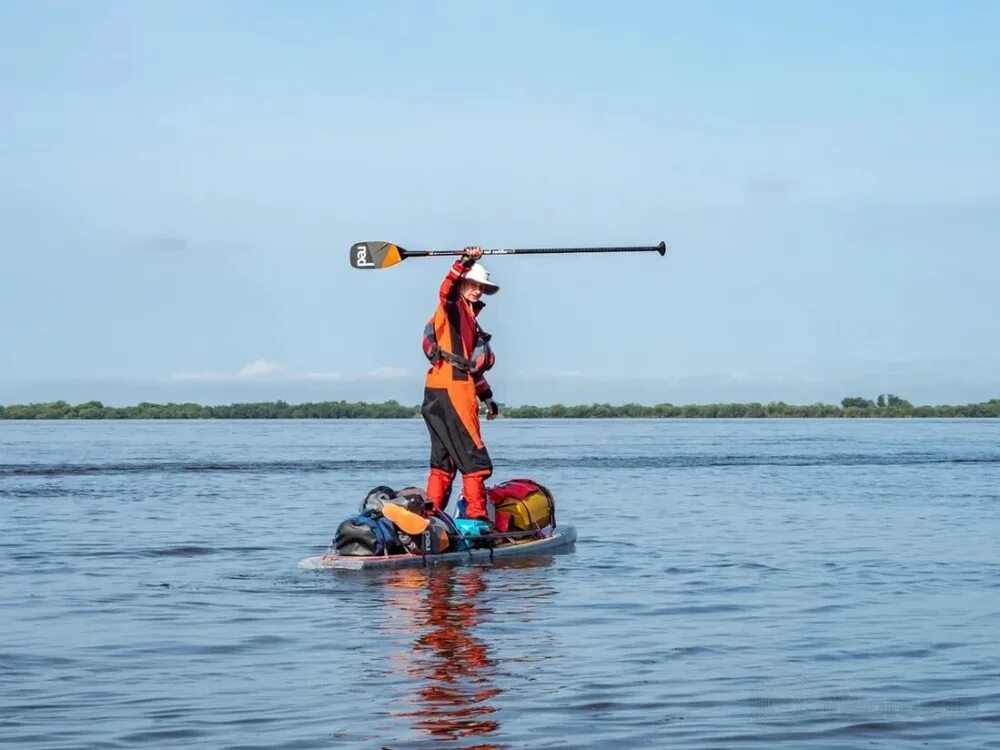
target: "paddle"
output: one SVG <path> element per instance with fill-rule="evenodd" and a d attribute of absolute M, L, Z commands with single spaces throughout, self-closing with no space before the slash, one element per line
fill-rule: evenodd
<path fill-rule="evenodd" d="M 454 251 L 424 250 L 410 251 L 392 243 L 372 241 L 355 243 L 350 249 L 350 262 L 352 267 L 360 269 L 376 269 L 387 268 L 397 264 L 408 258 L 415 257 L 458 256 L 464 254 L 462 250 Z M 645 252 L 658 252 L 662 257 L 666 253 L 666 244 L 661 241 L 657 246 L 602 247 L 568 248 L 530 248 L 484 249 L 482 255 L 521 255 L 544 254 L 600 253 Z"/>

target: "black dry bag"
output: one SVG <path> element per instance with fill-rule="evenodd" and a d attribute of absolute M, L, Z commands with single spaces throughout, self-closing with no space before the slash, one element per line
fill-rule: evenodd
<path fill-rule="evenodd" d="M 348 556 L 371 556 L 391 554 L 402 551 L 394 526 L 386 519 L 380 516 L 376 518 L 367 513 L 353 516 L 342 522 L 338 528 L 334 540 L 334 546 L 338 554 Z"/>

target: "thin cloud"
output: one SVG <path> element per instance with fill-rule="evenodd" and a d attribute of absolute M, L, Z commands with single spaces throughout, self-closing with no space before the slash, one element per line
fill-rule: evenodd
<path fill-rule="evenodd" d="M 187 241 L 182 238 L 174 236 L 157 236 L 150 239 L 146 244 L 146 249 L 160 253 L 176 253 L 183 252 L 187 247 Z"/>
<path fill-rule="evenodd" d="M 237 374 L 238 379 L 259 379 L 280 377 L 283 371 L 283 367 L 279 364 L 265 360 L 258 359 L 242 368 Z"/>
<path fill-rule="evenodd" d="M 302 380 L 323 382 L 344 380 L 344 376 L 342 374 L 334 372 L 311 372 L 309 373 L 304 373 L 301 377 Z"/>
<path fill-rule="evenodd" d="M 780 200 L 792 194 L 795 190 L 795 185 L 791 180 L 776 176 L 753 179 L 744 186 L 744 195 L 748 201 L 757 202 L 766 202 Z"/>
<path fill-rule="evenodd" d="M 515 373 L 515 377 L 526 378 L 556 379 L 565 378 L 588 378 L 593 376 L 579 370 L 546 370 L 520 370 Z"/>
<path fill-rule="evenodd" d="M 256 382 L 265 381 L 296 382 L 321 382 L 355 380 L 386 380 L 403 378 L 409 375 L 409 371 L 403 368 L 383 366 L 359 375 L 349 376 L 336 372 L 300 372 L 287 369 L 279 363 L 264 359 L 258 359 L 248 364 L 236 372 L 209 371 L 177 373 L 172 375 L 174 381 L 201 382 Z"/>
<path fill-rule="evenodd" d="M 288 379 L 288 374 L 280 364 L 262 359 L 258 359 L 248 364 L 235 373 L 229 373 L 216 371 L 177 373 L 173 375 L 172 379 L 181 381 L 220 382 L 231 382 Z"/>
<path fill-rule="evenodd" d="M 220 382 L 226 382 L 233 381 L 238 379 L 236 375 L 212 371 L 211 372 L 189 373 L 176 373 L 172 375 L 172 380 L 183 381 Z"/>
<path fill-rule="evenodd" d="M 368 372 L 364 377 L 366 379 L 394 379 L 404 377 L 408 375 L 408 371 L 402 368 L 386 366 L 382 366 Z"/>

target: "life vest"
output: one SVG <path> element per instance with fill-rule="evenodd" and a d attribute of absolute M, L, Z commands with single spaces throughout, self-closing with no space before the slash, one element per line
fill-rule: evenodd
<path fill-rule="evenodd" d="M 476 322 L 476 335 L 471 357 L 467 358 L 442 349 L 438 344 L 434 327 L 434 316 L 432 316 L 425 326 L 423 338 L 423 351 L 432 366 L 441 360 L 475 377 L 481 375 L 492 368 L 495 363 L 495 357 L 490 346 L 491 334 L 485 332 Z"/>

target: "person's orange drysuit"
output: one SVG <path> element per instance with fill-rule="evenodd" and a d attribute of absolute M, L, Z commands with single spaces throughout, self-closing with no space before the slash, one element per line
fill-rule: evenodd
<path fill-rule="evenodd" d="M 474 264 L 474 260 L 463 258 L 452 265 L 439 290 L 439 305 L 424 331 L 423 349 L 431 364 L 426 377 L 422 414 L 430 433 L 431 449 L 427 494 L 436 507 L 443 510 L 447 505 L 456 471 L 462 472 L 462 488 L 466 504 L 465 517 L 487 517 L 485 481 L 492 473 L 493 466 L 480 432 L 478 400 L 482 400 L 494 409 L 491 387 L 483 375 L 494 363 L 488 336 L 478 325 L 476 318 L 484 306 L 484 302 L 469 303 L 460 293 L 462 278 Z"/>

